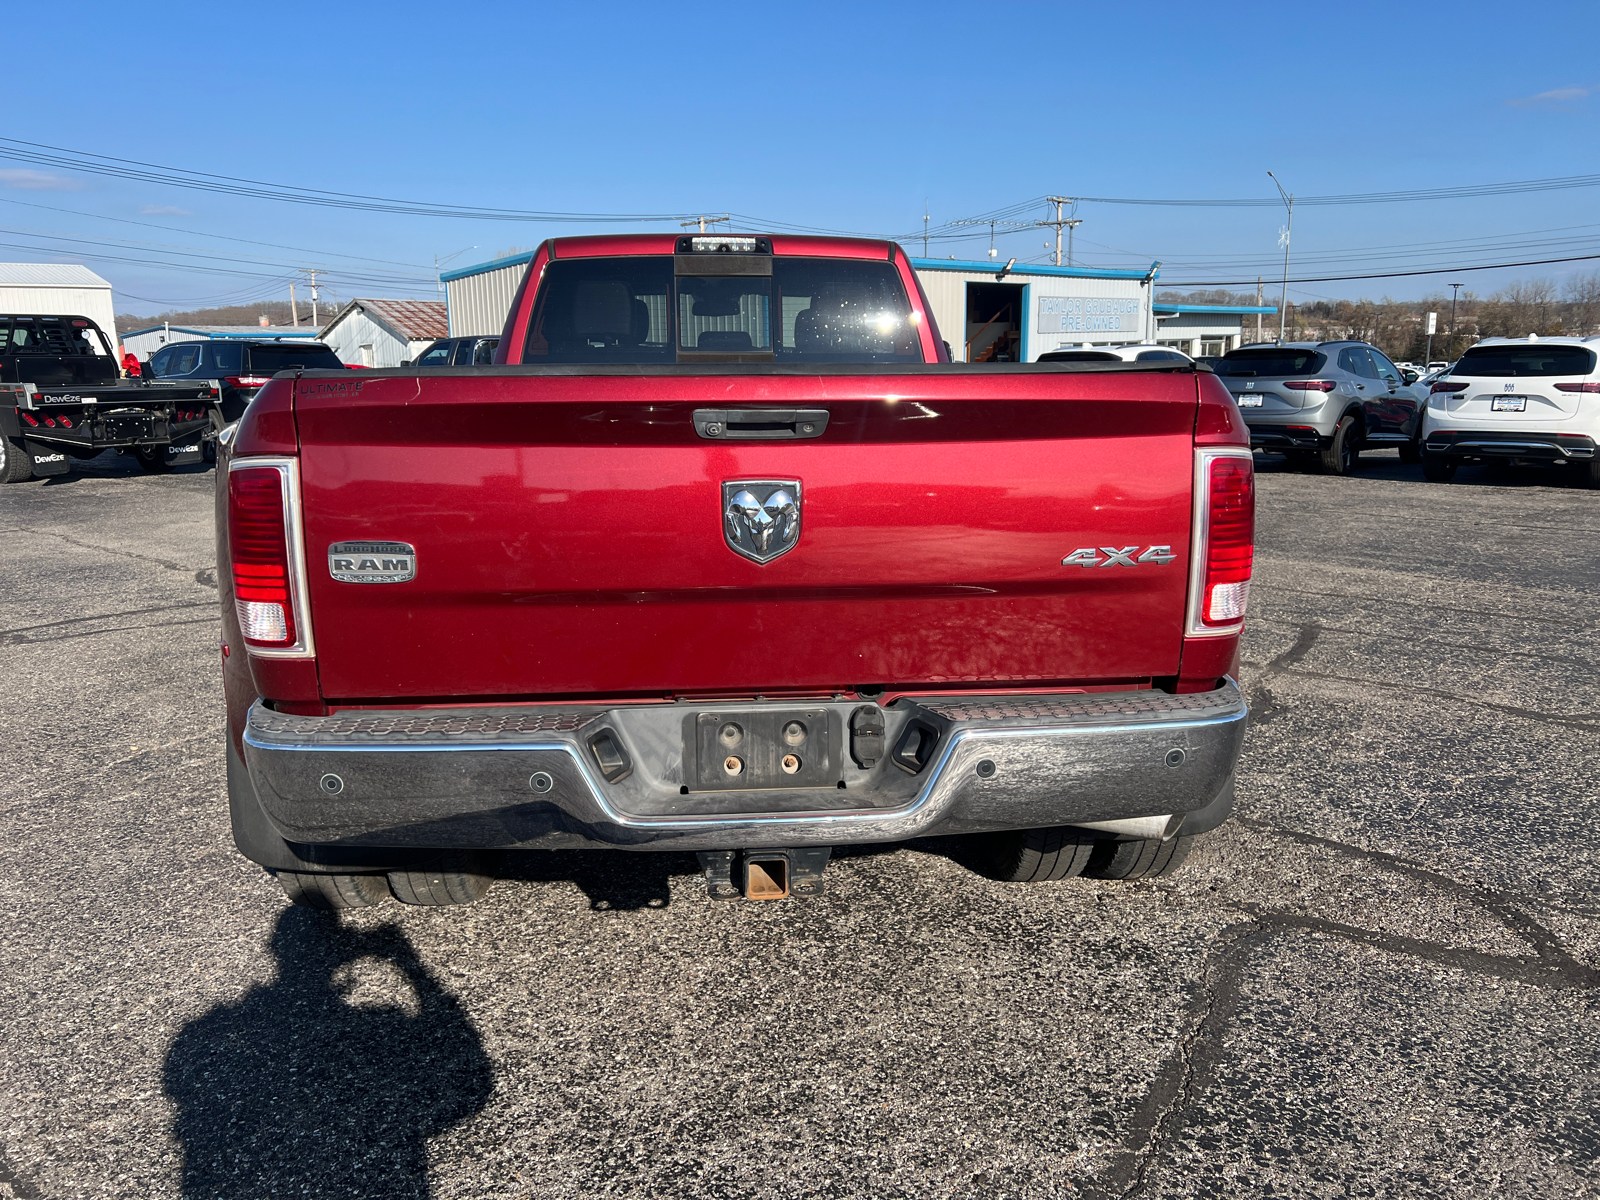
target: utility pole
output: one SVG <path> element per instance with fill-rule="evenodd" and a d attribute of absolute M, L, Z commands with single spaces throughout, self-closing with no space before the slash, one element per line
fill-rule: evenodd
<path fill-rule="evenodd" d="M 1035 224 L 1042 227 L 1053 227 L 1055 231 L 1055 246 L 1054 261 L 1056 266 L 1062 266 L 1062 227 L 1068 228 L 1068 243 L 1066 265 L 1072 266 L 1072 233 L 1083 220 L 1063 216 L 1064 206 L 1069 204 L 1076 205 L 1076 199 L 1058 196 L 1046 197 L 1047 202 L 1056 206 L 1055 219 L 1036 222 Z"/>
<path fill-rule="evenodd" d="M 1273 173 L 1269 169 L 1268 174 L 1273 180 L 1288 211 L 1288 221 L 1281 240 L 1285 251 L 1282 298 L 1280 304 L 1280 326 L 1279 343 L 1284 340 L 1285 325 L 1287 309 L 1287 288 L 1292 230 L 1293 195 L 1285 192 Z"/>
<path fill-rule="evenodd" d="M 702 234 L 707 232 L 707 222 L 713 224 L 730 221 L 732 217 L 728 214 L 720 215 L 701 215 L 679 223 L 682 228 L 689 228 L 698 224 L 698 231 Z"/>
<path fill-rule="evenodd" d="M 925 197 L 925 210 L 923 218 L 924 228 L 924 233 L 923 237 L 924 245 L 924 252 L 923 257 L 926 259 L 929 253 L 929 221 L 930 219 L 927 201 Z"/>
<path fill-rule="evenodd" d="M 295 291 L 295 286 L 292 282 L 289 286 L 289 292 L 291 307 L 292 322 L 294 327 L 298 328 L 300 323 L 299 320 Z"/>
<path fill-rule="evenodd" d="M 1453 288 L 1450 330 L 1450 348 L 1449 355 L 1450 359 L 1453 363 L 1457 357 L 1456 350 L 1456 328 L 1457 299 L 1460 289 L 1464 286 L 1464 282 L 1454 282 L 1448 285 Z"/>
<path fill-rule="evenodd" d="M 320 324 L 318 312 L 318 305 L 319 295 L 317 281 L 317 276 L 320 272 L 316 269 L 306 269 L 310 279 L 310 295 L 312 307 L 312 324 L 320 329 Z"/>
<path fill-rule="evenodd" d="M 1262 327 L 1263 323 L 1262 318 L 1263 314 L 1258 311 L 1255 315 L 1256 317 L 1256 342 L 1262 341 L 1263 332 Z M 1262 277 L 1258 277 L 1256 301 L 1256 306 L 1259 310 L 1262 306 L 1263 284 Z"/>

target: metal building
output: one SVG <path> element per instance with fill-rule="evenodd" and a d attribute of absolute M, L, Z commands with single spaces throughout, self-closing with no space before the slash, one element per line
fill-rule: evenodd
<path fill-rule="evenodd" d="M 445 286 L 448 311 L 448 336 L 500 336 L 517 290 L 536 252 L 529 251 L 452 271 L 442 273 L 440 277 Z"/>
<path fill-rule="evenodd" d="M 1245 317 L 1251 315 L 1276 317 L 1277 309 L 1271 306 L 1241 306 L 1171 303 L 1158 301 L 1153 305 L 1157 327 L 1156 342 L 1179 350 L 1194 357 L 1223 355 L 1245 342 L 1276 335 L 1276 327 L 1258 334 L 1255 327 L 1245 328 Z"/>
<path fill-rule="evenodd" d="M 447 336 L 446 307 L 440 301 L 353 299 L 321 330 L 321 338 L 346 365 L 374 368 L 390 368 L 414 361 L 434 340 Z"/>
<path fill-rule="evenodd" d="M 105 334 L 115 352 L 117 336 L 111 284 L 81 264 L 2 263 L 0 267 L 0 315 L 82 316 L 92 320 Z"/>
<path fill-rule="evenodd" d="M 955 362 L 1031 362 L 1044 352 L 1081 345 L 1153 342 L 1157 331 L 1151 301 L 1158 263 L 1143 271 L 1028 265 L 1005 266 L 992 262 L 912 258 L 911 263 L 925 291 L 935 319 Z"/>

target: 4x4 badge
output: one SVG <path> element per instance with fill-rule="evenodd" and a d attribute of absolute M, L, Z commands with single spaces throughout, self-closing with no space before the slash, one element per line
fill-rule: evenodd
<path fill-rule="evenodd" d="M 1141 548 L 1137 545 L 1122 548 L 1106 547 L 1097 548 L 1091 547 L 1077 549 L 1062 560 L 1062 566 L 1099 567 L 1128 566 L 1133 567 L 1142 564 L 1164 565 L 1177 559 L 1170 545 L 1151 545 L 1134 559 L 1133 555 Z"/>

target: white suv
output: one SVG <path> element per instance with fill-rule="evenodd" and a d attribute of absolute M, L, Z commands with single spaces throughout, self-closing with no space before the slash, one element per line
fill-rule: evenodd
<path fill-rule="evenodd" d="M 1462 461 L 1516 460 L 1558 463 L 1579 471 L 1586 485 L 1600 488 L 1600 337 L 1532 337 L 1524 338 L 1485 338 L 1466 351 L 1448 373 L 1431 384 L 1423 432 L 1423 468 L 1429 481 L 1449 481 Z"/>

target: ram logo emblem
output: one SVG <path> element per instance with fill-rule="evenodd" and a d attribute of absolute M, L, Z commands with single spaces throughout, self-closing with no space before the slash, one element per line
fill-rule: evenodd
<path fill-rule="evenodd" d="M 1062 566 L 1078 566 L 1086 568 L 1123 566 L 1134 567 L 1143 564 L 1164 565 L 1175 561 L 1177 556 L 1169 545 L 1150 545 L 1141 552 L 1139 544 L 1126 547 L 1091 547 L 1076 549 L 1062 560 Z"/>
<path fill-rule="evenodd" d="M 722 512 L 725 541 L 735 553 L 759 564 L 770 562 L 797 546 L 801 525 L 801 487 L 799 481 L 737 480 L 722 483 Z"/>
<path fill-rule="evenodd" d="M 328 549 L 329 574 L 335 581 L 351 583 L 402 583 L 412 580 L 416 573 L 416 549 L 408 543 L 380 541 L 351 541 L 331 544 Z"/>

